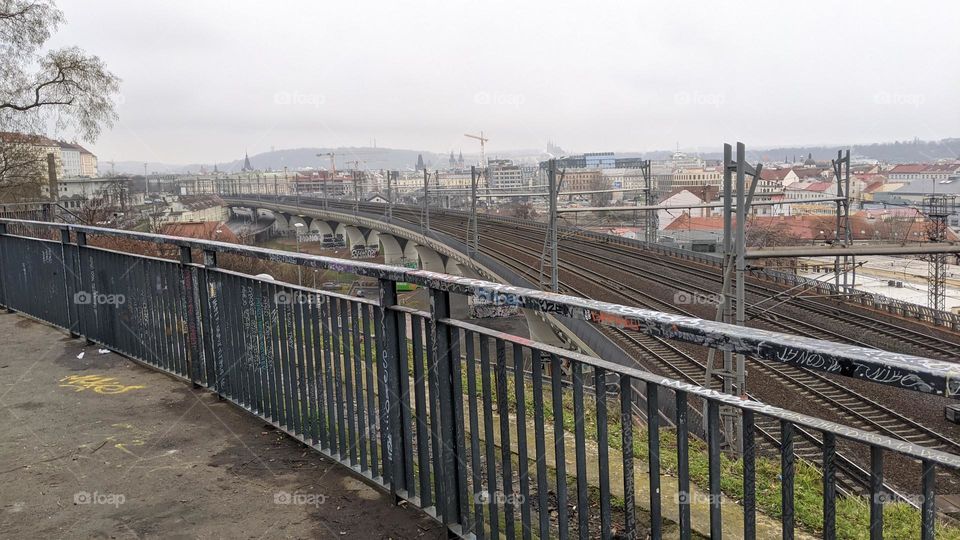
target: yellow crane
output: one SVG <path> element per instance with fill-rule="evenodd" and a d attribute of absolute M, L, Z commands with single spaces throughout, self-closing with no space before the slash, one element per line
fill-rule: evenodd
<path fill-rule="evenodd" d="M 465 134 L 466 137 L 478 140 L 480 141 L 481 151 L 481 167 L 484 168 L 486 167 L 485 151 L 485 144 L 489 139 L 485 137 L 483 131 L 481 131 L 479 136 L 471 134 Z"/>
<path fill-rule="evenodd" d="M 332 176 L 336 177 L 336 172 L 335 159 L 336 153 L 330 152 L 325 153 L 319 153 L 315 155 L 318 157 L 324 157 L 326 156 L 330 158 L 332 174 Z"/>

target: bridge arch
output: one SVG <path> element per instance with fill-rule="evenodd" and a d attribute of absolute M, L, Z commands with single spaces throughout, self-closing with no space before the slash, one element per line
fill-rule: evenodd
<path fill-rule="evenodd" d="M 419 258 L 419 264 L 422 269 L 435 272 L 446 273 L 446 265 L 438 252 L 427 246 L 417 245 L 416 248 L 416 252 Z"/>
<path fill-rule="evenodd" d="M 358 228 L 354 226 L 341 223 L 337 225 L 336 232 L 338 236 L 342 235 L 347 245 L 348 249 L 351 249 L 355 246 L 365 245 L 365 241 L 364 236 Z"/>
<path fill-rule="evenodd" d="M 403 247 L 403 258 L 408 261 L 413 261 L 417 262 L 419 268 L 419 256 L 416 243 L 412 241 L 407 241 Z"/>
<path fill-rule="evenodd" d="M 276 231 L 281 232 L 285 232 L 289 230 L 290 226 L 289 222 L 284 214 L 279 212 L 272 212 L 274 218 L 274 222 L 272 226 Z"/>
<path fill-rule="evenodd" d="M 379 238 L 381 233 L 374 229 L 368 229 L 366 235 L 366 245 L 371 246 L 375 246 L 379 244 Z"/>
<path fill-rule="evenodd" d="M 303 230 L 301 234 L 308 232 L 308 225 L 304 217 L 293 215 L 289 217 L 289 228 L 296 228 L 299 224 Z"/>
<path fill-rule="evenodd" d="M 330 225 L 326 221 L 316 218 L 310 221 L 309 228 L 310 233 L 317 233 L 323 235 L 327 235 L 334 236 L 334 231 Z"/>
<path fill-rule="evenodd" d="M 237 206 L 229 207 L 229 213 L 228 218 L 233 219 L 233 218 L 245 220 L 252 220 L 255 214 L 254 210 L 250 208 Z"/>
<path fill-rule="evenodd" d="M 385 264 L 400 265 L 404 256 L 404 250 L 397 238 L 391 234 L 381 233 L 376 236 L 384 259 Z"/>

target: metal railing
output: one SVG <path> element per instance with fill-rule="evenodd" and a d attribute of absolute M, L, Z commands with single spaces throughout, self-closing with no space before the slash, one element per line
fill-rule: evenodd
<path fill-rule="evenodd" d="M 884 380 L 904 388 L 954 396 L 960 371 L 955 364 L 820 341 L 425 271 L 216 242 L 82 226 L 0 219 L 0 304 L 49 323 L 214 392 L 426 511 L 463 537 L 624 537 L 662 536 L 664 517 L 677 524 L 684 539 L 694 530 L 720 538 L 724 532 L 749 538 L 770 534 L 770 519 L 757 514 L 778 515 L 783 537 L 791 537 L 796 526 L 795 480 L 811 473 L 792 451 L 799 430 L 821 434 L 824 442 L 817 489 L 822 493 L 822 521 L 799 523 L 834 538 L 839 506 L 835 476 L 839 448 L 858 447 L 870 464 L 871 498 L 862 501 L 873 538 L 883 534 L 884 458 L 909 462 L 917 469 L 918 527 L 923 538 L 932 538 L 936 521 L 934 493 L 937 473 L 960 469 L 958 456 L 707 389 L 450 318 L 450 295 L 461 294 L 597 324 L 631 328 L 648 334 L 800 365 L 815 361 L 860 378 Z M 309 289 L 224 269 L 218 263 L 228 255 L 344 272 L 378 281 L 379 297 L 375 300 Z M 745 444 L 738 461 L 721 453 L 720 408 L 740 410 Z M 417 284 L 429 291 L 430 312 L 399 306 L 396 282 Z M 774 454 L 763 452 L 755 436 L 761 417 L 780 422 L 780 449 Z M 706 443 L 688 437 L 688 410 L 706 402 Z M 676 402 L 675 428 L 665 429 L 654 407 L 665 395 Z M 171 248 L 180 258 L 164 259 L 130 252 L 132 242 Z M 738 474 L 738 488 L 724 498 L 720 475 Z M 637 389 L 648 399 L 644 426 L 633 404 Z M 776 504 L 761 496 L 758 485 L 780 484 Z M 723 511 L 742 513 L 742 520 L 723 522 Z"/>

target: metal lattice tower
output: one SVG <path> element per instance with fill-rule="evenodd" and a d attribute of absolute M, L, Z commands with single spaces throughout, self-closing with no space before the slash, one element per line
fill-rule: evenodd
<path fill-rule="evenodd" d="M 653 187 L 651 173 L 651 164 L 650 160 L 645 160 L 641 166 L 641 170 L 644 178 L 644 204 L 649 207 L 658 204 L 658 196 Z M 645 225 L 644 223 L 645 236 L 644 240 L 649 243 L 655 243 L 657 240 L 659 227 L 658 216 L 658 210 L 645 211 Z"/>
<path fill-rule="evenodd" d="M 838 151 L 836 158 L 832 163 L 836 185 L 836 194 L 837 198 L 834 242 L 836 246 L 852 246 L 852 232 L 850 226 L 850 153 L 849 148 L 846 152 Z M 844 254 L 842 261 L 840 256 L 835 257 L 834 274 L 834 282 L 836 287 L 846 292 L 855 288 L 855 259 Z M 853 269 L 852 279 L 848 279 L 848 272 Z"/>
<path fill-rule="evenodd" d="M 955 211 L 955 198 L 944 195 L 931 195 L 923 198 L 923 211 L 928 219 L 927 226 L 927 237 L 930 242 L 941 242 L 945 240 L 948 226 L 948 217 Z M 928 255 L 928 307 L 941 312 L 945 309 L 946 266 L 947 256 L 943 253 Z"/>

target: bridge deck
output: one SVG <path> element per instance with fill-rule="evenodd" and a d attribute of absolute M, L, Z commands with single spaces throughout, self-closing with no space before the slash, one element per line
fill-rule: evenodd
<path fill-rule="evenodd" d="M 0 314 L 0 434 L 0 478 L 5 486 L 0 492 L 0 529 L 9 537 L 131 537 L 162 536 L 248 538 L 266 537 L 369 538 L 434 538 L 445 536 L 443 527 L 413 508 L 394 506 L 389 496 L 359 480 L 344 469 L 216 397 L 112 353 L 98 354 L 98 349 L 50 327 L 11 313 Z"/>

